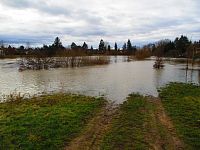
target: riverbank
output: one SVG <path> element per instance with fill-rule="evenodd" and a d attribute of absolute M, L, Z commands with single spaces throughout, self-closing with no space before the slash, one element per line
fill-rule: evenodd
<path fill-rule="evenodd" d="M 185 92 L 189 95 L 191 99 L 187 99 L 185 103 L 193 103 L 193 98 L 197 100 L 195 105 L 189 105 L 190 109 L 190 113 L 185 116 L 183 112 L 180 115 L 178 119 L 183 120 L 186 118 L 193 121 L 191 113 L 194 113 L 196 119 L 199 117 L 200 109 L 195 109 L 197 107 L 199 108 L 199 99 L 200 97 L 197 93 L 196 95 L 192 92 L 198 93 L 199 87 L 194 85 L 178 83 L 171 83 L 170 88 L 166 87 L 161 89 L 160 94 L 162 94 L 161 98 L 158 98 L 150 96 L 146 97 L 136 94 L 131 94 L 124 103 L 120 105 L 117 109 L 115 108 L 114 115 L 112 109 L 110 115 L 106 113 L 104 116 L 98 116 L 96 122 L 98 125 L 100 120 L 108 120 L 108 122 L 104 122 L 101 126 L 97 125 L 103 132 L 91 132 L 94 127 L 94 125 L 89 124 L 87 128 L 81 136 L 72 141 L 70 145 L 65 149 L 69 150 L 76 149 L 76 150 L 87 149 L 117 150 L 126 149 L 141 149 L 143 150 L 148 149 L 161 150 L 168 149 L 172 150 L 181 149 L 199 149 L 198 141 L 200 128 L 196 126 L 196 130 L 193 126 L 181 121 L 181 125 L 177 123 L 169 113 L 175 114 L 175 110 L 183 110 L 187 112 L 182 105 L 173 103 L 173 99 L 178 98 L 178 95 L 173 94 L 171 95 L 170 90 L 176 88 L 184 96 Z M 169 104 L 174 105 L 173 109 L 169 111 L 166 109 L 165 100 L 163 96 L 168 96 L 168 95 L 172 96 L 169 100 Z M 185 136 L 189 136 L 193 137 L 193 139 L 187 139 L 189 138 L 183 136 L 178 130 L 184 130 L 186 135 Z M 184 91 L 183 87 L 189 87 Z M 178 129 L 177 127 L 181 126 L 184 128 Z M 191 142 L 194 139 L 197 141 L 194 143 Z M 110 122 L 110 117 L 112 119 Z M 192 124 L 197 120 L 193 119 L 196 120 Z"/>
<path fill-rule="evenodd" d="M 159 90 L 160 97 L 144 96 L 137 94 L 131 94 L 123 104 L 117 105 L 108 102 L 102 98 L 97 98 L 79 95 L 63 94 L 48 95 L 25 100 L 14 101 L 0 104 L 0 149 L 6 149 L 62 149 L 71 150 L 94 149 L 110 150 L 127 149 L 152 149 L 159 150 L 168 149 L 172 150 L 181 149 L 199 149 L 200 129 L 199 123 L 200 111 L 200 90 L 199 86 L 190 84 L 176 83 L 172 83 Z"/>

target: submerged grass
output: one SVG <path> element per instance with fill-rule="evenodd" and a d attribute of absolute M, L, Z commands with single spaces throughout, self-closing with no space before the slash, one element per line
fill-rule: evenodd
<path fill-rule="evenodd" d="M 102 98 L 96 98 L 84 96 L 67 94 L 56 94 L 52 95 L 48 95 L 30 99 L 25 100 L 9 101 L 11 102 L 0 103 L 0 150 L 15 149 L 60 149 L 67 145 L 71 140 L 79 134 L 88 121 L 100 108 L 104 106 L 105 102 Z"/>
<path fill-rule="evenodd" d="M 200 149 L 200 87 L 196 85 L 179 83 L 172 83 L 167 86 L 163 88 L 161 88 L 160 92 L 160 96 L 163 104 L 169 116 L 171 117 L 176 129 L 180 136 L 188 146 L 187 149 Z"/>

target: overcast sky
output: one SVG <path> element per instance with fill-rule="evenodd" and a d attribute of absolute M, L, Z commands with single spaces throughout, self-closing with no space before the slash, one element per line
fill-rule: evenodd
<path fill-rule="evenodd" d="M 200 0 L 163 0 L 165 1 L 157 0 L 0 0 L 0 40 L 16 43 L 19 42 L 29 42 L 32 44 L 50 44 L 57 35 L 61 38 L 64 45 L 69 45 L 73 40 L 78 44 L 82 44 L 85 40 L 88 44 L 97 45 L 102 37 L 106 41 L 110 42 L 111 46 L 115 42 L 122 43 L 128 39 L 130 39 L 135 44 L 140 45 L 146 43 L 168 38 L 173 40 L 176 36 L 180 36 L 182 34 L 186 35 L 192 40 L 200 40 Z"/>

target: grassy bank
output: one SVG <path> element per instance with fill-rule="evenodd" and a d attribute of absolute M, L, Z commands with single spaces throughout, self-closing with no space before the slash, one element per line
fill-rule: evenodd
<path fill-rule="evenodd" d="M 95 149 L 110 150 L 133 149 L 139 150 L 152 149 L 168 149 L 172 150 L 181 149 L 200 149 L 200 87 L 191 84 L 175 83 L 171 83 L 159 91 L 160 98 L 150 96 L 146 97 L 136 94 L 131 94 L 124 103 L 119 106 L 119 107 L 111 103 L 110 105 L 102 98 L 97 98 L 78 95 L 62 94 L 47 95 L 24 100 L 17 98 L 18 100 L 13 101 L 13 95 L 10 99 L 10 102 L 0 103 L 0 149 L 4 150 L 11 149 L 61 149 L 65 148 L 72 149 Z"/>
<path fill-rule="evenodd" d="M 190 84 L 176 83 L 172 83 L 167 86 L 161 89 L 160 94 L 161 99 L 164 106 L 168 114 L 172 119 L 174 124 L 177 131 L 180 136 L 188 146 L 187 149 L 200 149 L 200 87 Z"/>
<path fill-rule="evenodd" d="M 30 99 L 28 100 L 21 100 L 12 102 L 2 103 L 0 105 L 0 150 L 15 149 L 58 149 L 62 148 L 68 144 L 73 138 L 77 136 L 86 124 L 91 117 L 103 106 L 104 106 L 105 102 L 102 98 L 96 98 L 83 96 L 73 95 L 56 94 L 54 95 L 44 96 Z"/>
<path fill-rule="evenodd" d="M 160 149 L 169 149 L 173 150 L 183 148 L 182 142 L 177 138 L 176 133 L 173 129 L 170 119 L 166 116 L 160 100 L 159 98 L 151 97 L 146 97 L 139 95 L 135 94 L 131 94 L 124 103 L 120 106 L 119 113 L 113 120 L 110 130 L 104 137 L 101 147 L 102 150 L 111 150 L 132 149 L 137 150 Z"/>

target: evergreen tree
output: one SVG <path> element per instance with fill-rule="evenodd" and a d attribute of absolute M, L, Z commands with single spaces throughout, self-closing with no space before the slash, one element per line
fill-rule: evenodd
<path fill-rule="evenodd" d="M 128 51 L 132 51 L 132 45 L 130 40 L 128 39 L 127 45 L 127 49 Z"/>
<path fill-rule="evenodd" d="M 127 46 L 125 42 L 122 48 L 123 50 L 127 50 Z"/>
<path fill-rule="evenodd" d="M 191 43 L 191 41 L 189 41 L 189 39 L 185 36 L 182 35 L 180 38 L 177 37 L 174 42 L 176 48 L 179 52 L 180 55 L 181 53 L 181 55 L 185 53 L 186 53 L 187 48 L 188 48 Z"/>
<path fill-rule="evenodd" d="M 77 47 L 77 45 L 73 42 L 72 41 L 71 48 L 72 49 L 76 49 Z"/>
<path fill-rule="evenodd" d="M 19 50 L 24 51 L 25 49 L 23 45 L 22 44 L 19 48 Z"/>
<path fill-rule="evenodd" d="M 117 51 L 118 47 L 116 42 L 115 41 L 115 45 L 114 48 L 115 46 L 115 51 Z"/>
<path fill-rule="evenodd" d="M 108 46 L 108 51 L 112 50 L 111 49 L 111 46 L 109 44 Z"/>
<path fill-rule="evenodd" d="M 99 51 L 104 51 L 105 49 L 105 44 L 103 40 L 101 38 L 99 46 Z"/>
<path fill-rule="evenodd" d="M 166 44 L 164 50 L 164 54 L 166 54 L 170 52 L 170 51 L 175 49 L 175 47 L 174 42 L 173 42 L 169 40 L 165 42 L 167 43 Z"/>
<path fill-rule="evenodd" d="M 42 48 L 43 50 L 47 50 L 49 47 L 48 46 L 44 44 Z"/>
<path fill-rule="evenodd" d="M 91 46 L 91 50 L 93 50 L 93 46 Z"/>
<path fill-rule="evenodd" d="M 56 48 L 63 48 L 62 43 L 59 38 L 60 37 L 56 37 L 52 46 Z"/>
<path fill-rule="evenodd" d="M 86 50 L 88 49 L 88 45 L 84 42 L 82 48 Z"/>
<path fill-rule="evenodd" d="M 59 37 L 56 37 L 53 44 L 51 46 L 50 45 L 48 49 L 45 49 L 47 55 L 50 56 L 54 56 L 56 54 L 57 50 L 62 49 L 64 48 L 61 41 L 60 41 Z"/>

